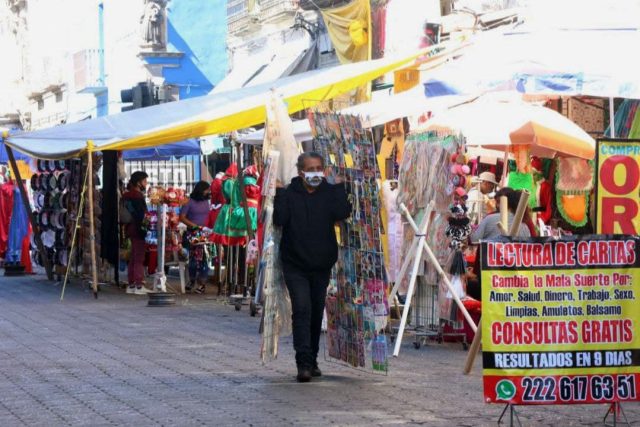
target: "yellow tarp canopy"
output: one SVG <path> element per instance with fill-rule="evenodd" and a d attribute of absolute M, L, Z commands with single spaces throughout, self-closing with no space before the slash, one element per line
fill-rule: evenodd
<path fill-rule="evenodd" d="M 266 105 L 273 89 L 282 95 L 287 105 L 290 114 L 309 108 L 347 92 L 392 71 L 411 64 L 418 58 L 431 52 L 435 46 L 401 58 L 389 58 L 343 65 L 328 69 L 317 70 L 288 77 L 269 83 L 146 108 L 41 130 L 10 135 L 5 142 L 14 149 L 37 158 L 52 159 L 75 157 L 87 150 L 87 140 L 93 141 L 95 151 L 110 150 L 127 150 L 153 147 L 207 135 L 226 133 L 264 123 L 266 115 Z M 437 55 L 447 55 L 451 47 L 441 50 L 441 45 Z"/>

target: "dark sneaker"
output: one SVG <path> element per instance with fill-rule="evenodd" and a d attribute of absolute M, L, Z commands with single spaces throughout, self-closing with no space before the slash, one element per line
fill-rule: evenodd
<path fill-rule="evenodd" d="M 200 285 L 195 289 L 194 293 L 199 294 L 204 294 L 205 292 L 205 287 L 204 285 Z"/>
<path fill-rule="evenodd" d="M 312 377 L 321 377 L 322 375 L 322 373 L 317 364 L 316 364 L 311 368 L 310 372 Z"/>
<path fill-rule="evenodd" d="M 310 369 L 306 367 L 299 367 L 298 369 L 298 373 L 296 378 L 298 382 L 303 383 L 310 382 L 312 378 L 312 374 Z"/>

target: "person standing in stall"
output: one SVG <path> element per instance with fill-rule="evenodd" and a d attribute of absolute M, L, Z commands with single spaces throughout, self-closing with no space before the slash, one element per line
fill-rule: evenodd
<path fill-rule="evenodd" d="M 191 194 L 188 202 L 182 209 L 180 213 L 180 221 L 189 227 L 187 231 L 187 238 L 196 233 L 201 231 L 208 225 L 211 203 L 210 204 L 211 192 L 211 187 L 209 183 L 205 181 L 199 181 L 195 186 Z M 190 245 L 189 250 L 189 272 L 190 282 L 186 289 L 187 291 L 201 294 L 205 292 L 209 269 L 208 259 L 203 245 Z"/>
<path fill-rule="evenodd" d="M 144 264 L 146 247 L 145 240 L 147 229 L 145 222 L 145 216 L 147 212 L 147 208 L 145 195 L 148 183 L 148 174 L 142 171 L 136 171 L 131 175 L 126 191 L 123 195 L 124 208 L 128 211 L 130 217 L 129 221 L 126 225 L 126 234 L 131 243 L 130 257 L 128 267 L 128 286 L 126 292 L 128 294 L 145 295 L 148 291 L 145 286 Z"/>
<path fill-rule="evenodd" d="M 467 204 L 470 217 L 474 219 L 474 224 L 478 219 L 478 213 L 483 218 L 488 214 L 493 212 L 488 210 L 487 205 L 490 199 L 493 199 L 493 194 L 495 191 L 498 184 L 494 173 L 490 172 L 482 172 L 474 183 L 479 183 L 479 190 L 477 187 L 473 187 L 468 193 Z"/>
<path fill-rule="evenodd" d="M 275 225 L 283 227 L 280 251 L 285 282 L 290 294 L 292 305 L 293 338 L 298 372 L 297 382 L 309 382 L 311 378 L 322 376 L 317 361 L 326 293 L 332 268 L 337 261 L 338 253 L 338 246 L 334 227 L 336 222 L 348 218 L 351 213 L 351 207 L 343 185 L 336 180 L 336 185 L 329 184 L 325 179 L 324 160 L 320 154 L 309 152 L 300 155 L 297 162 L 298 177 L 293 178 L 287 189 L 278 181 L 274 205 L 273 221 Z"/>

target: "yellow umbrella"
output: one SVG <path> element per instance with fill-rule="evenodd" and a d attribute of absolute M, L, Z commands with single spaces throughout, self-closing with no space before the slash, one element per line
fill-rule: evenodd
<path fill-rule="evenodd" d="M 511 151 L 515 146 L 528 145 L 532 155 L 551 159 L 557 155 L 593 159 L 595 155 L 595 140 L 576 124 L 560 114 L 548 108 L 519 101 L 501 101 L 482 99 L 457 106 L 434 116 L 426 125 L 426 130 L 460 132 L 465 137 L 467 146 L 498 150 Z"/>

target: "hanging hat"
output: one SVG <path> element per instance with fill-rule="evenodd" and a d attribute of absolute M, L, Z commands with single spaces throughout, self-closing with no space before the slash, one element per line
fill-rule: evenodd
<path fill-rule="evenodd" d="M 50 172 L 54 172 L 56 169 L 56 163 L 58 163 L 54 160 L 49 160 L 48 162 L 47 160 L 46 170 Z"/>
<path fill-rule="evenodd" d="M 66 226 L 66 220 L 67 216 L 66 212 L 62 211 L 57 211 L 52 214 L 51 218 L 52 226 L 58 230 L 64 230 Z"/>
<path fill-rule="evenodd" d="M 54 203 L 54 195 L 50 192 L 46 192 L 48 193 L 44 193 L 44 198 L 43 209 L 46 210 L 50 210 L 54 208 L 53 201 Z"/>
<path fill-rule="evenodd" d="M 57 185 L 58 181 L 56 175 L 52 173 L 48 177 L 48 182 L 47 186 L 48 190 L 53 191 L 57 191 L 58 187 Z"/>
<path fill-rule="evenodd" d="M 31 188 L 33 191 L 37 191 L 39 189 L 38 186 L 38 174 L 33 174 L 30 179 L 30 184 Z"/>
<path fill-rule="evenodd" d="M 55 231 L 56 241 L 56 247 L 62 248 L 66 248 L 68 245 L 68 238 L 69 234 L 67 233 L 65 229 L 60 229 Z"/>
<path fill-rule="evenodd" d="M 46 171 L 46 169 L 48 162 L 45 160 L 38 159 L 36 163 L 37 167 L 37 170 L 42 173 Z"/>
<path fill-rule="evenodd" d="M 44 194 L 39 192 L 35 192 L 33 198 L 34 196 L 34 202 L 36 209 L 40 210 L 44 209 L 45 205 L 45 196 Z"/>
<path fill-rule="evenodd" d="M 62 171 L 58 176 L 57 181 L 58 179 L 57 186 L 57 187 L 59 191 L 63 191 L 68 188 L 70 182 L 71 174 L 69 171 Z"/>
<path fill-rule="evenodd" d="M 46 188 L 44 188 L 44 174 L 38 174 L 36 180 L 36 189 L 39 191 L 46 191 Z"/>
<path fill-rule="evenodd" d="M 473 181 L 476 182 L 487 182 L 491 183 L 495 185 L 499 185 L 497 181 L 496 182 L 496 177 L 494 173 L 490 172 L 483 172 Z"/>
<path fill-rule="evenodd" d="M 55 232 L 51 230 L 47 230 L 41 234 L 41 237 L 43 245 L 48 248 L 53 248 L 55 244 Z"/>
<path fill-rule="evenodd" d="M 68 199 L 69 197 L 67 192 L 62 192 L 64 193 L 58 193 L 54 199 L 54 208 L 60 210 L 66 210 L 68 206 Z"/>
<path fill-rule="evenodd" d="M 70 170 L 70 161 L 68 160 L 60 160 L 56 161 L 56 170 L 59 171 L 65 171 Z"/>

